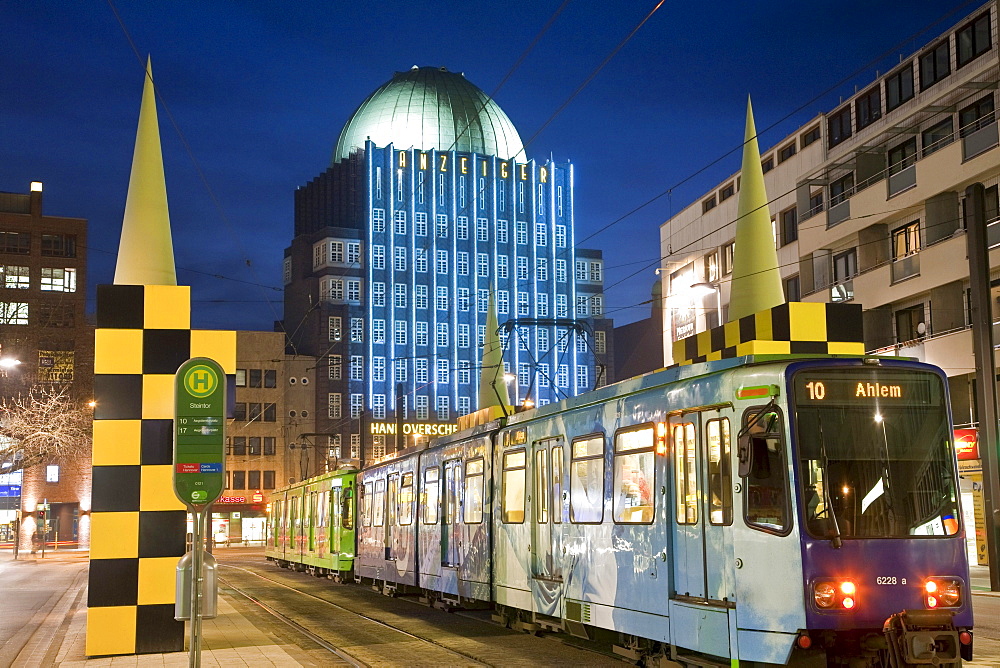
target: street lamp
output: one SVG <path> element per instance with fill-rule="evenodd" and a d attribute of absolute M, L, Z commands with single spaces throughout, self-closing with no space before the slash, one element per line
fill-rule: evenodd
<path fill-rule="evenodd" d="M 707 296 L 714 292 L 716 296 L 717 326 L 722 324 L 721 289 L 721 285 L 717 283 L 703 282 L 693 283 L 689 288 L 690 293 L 694 296 L 701 297 Z"/>
<path fill-rule="evenodd" d="M 21 361 L 17 359 L 7 357 L 9 358 L 0 358 L 0 368 L 7 370 L 12 369 L 16 367 L 21 364 Z"/>

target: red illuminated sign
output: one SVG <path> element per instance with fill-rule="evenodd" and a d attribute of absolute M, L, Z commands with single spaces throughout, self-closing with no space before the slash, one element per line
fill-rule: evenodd
<path fill-rule="evenodd" d="M 252 496 L 252 502 L 255 503 L 259 503 L 263 502 L 263 495 L 258 489 Z"/>
<path fill-rule="evenodd" d="M 954 438 L 957 456 L 957 460 L 977 460 L 980 458 L 978 448 L 978 429 L 963 428 L 954 430 Z"/>

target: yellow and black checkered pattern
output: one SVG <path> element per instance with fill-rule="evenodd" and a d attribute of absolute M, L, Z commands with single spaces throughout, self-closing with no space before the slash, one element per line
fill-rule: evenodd
<path fill-rule="evenodd" d="M 866 352 L 863 340 L 862 307 L 858 304 L 789 302 L 674 342 L 672 353 L 676 364 L 683 365 L 749 355 L 774 354 L 841 355 L 862 355 Z"/>
<path fill-rule="evenodd" d="M 174 375 L 179 366 L 191 357 L 209 357 L 219 362 L 234 385 L 237 334 L 232 331 L 199 331 L 190 329 L 190 287 L 184 286 L 98 285 L 94 393 L 97 404 L 94 415 L 92 511 L 86 654 L 92 656 L 179 651 L 184 649 L 184 623 L 174 621 L 175 567 L 185 550 L 186 510 L 173 493 L 172 476 L 173 444 Z"/>

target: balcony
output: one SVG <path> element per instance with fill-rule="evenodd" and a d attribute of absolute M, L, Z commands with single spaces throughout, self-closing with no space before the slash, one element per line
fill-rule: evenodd
<path fill-rule="evenodd" d="M 828 210 L 828 217 L 827 226 L 828 228 L 838 224 L 846 219 L 850 218 L 850 199 L 844 199 L 844 200 L 830 206 Z"/>
<path fill-rule="evenodd" d="M 894 283 L 920 274 L 920 270 L 919 253 L 912 253 L 897 259 L 893 260 L 891 267 L 891 281 Z"/>
<path fill-rule="evenodd" d="M 916 186 L 916 164 L 911 165 L 897 172 L 890 174 L 888 181 L 888 198 Z"/>
<path fill-rule="evenodd" d="M 983 153 L 997 146 L 1000 141 L 1000 136 L 996 122 L 989 122 L 981 127 L 977 127 L 978 123 L 967 126 L 961 130 L 964 162 Z"/>

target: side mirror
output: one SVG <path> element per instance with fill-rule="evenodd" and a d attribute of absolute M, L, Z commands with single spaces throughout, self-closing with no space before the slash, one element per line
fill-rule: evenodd
<path fill-rule="evenodd" d="M 739 466 L 738 467 L 738 473 L 739 477 L 744 478 L 748 476 L 752 468 L 752 455 L 753 451 L 752 442 L 752 438 L 749 433 L 745 433 L 739 436 L 737 454 Z"/>

